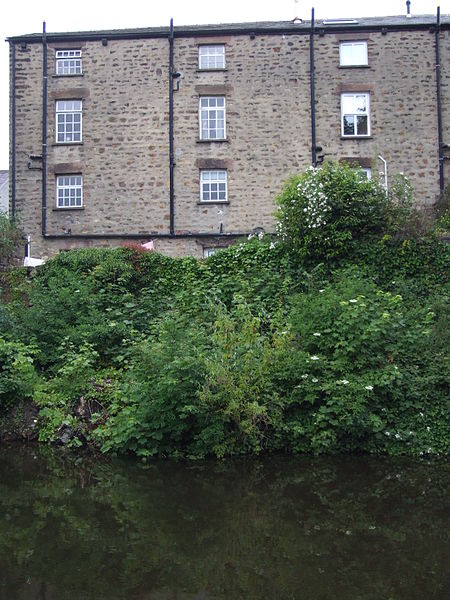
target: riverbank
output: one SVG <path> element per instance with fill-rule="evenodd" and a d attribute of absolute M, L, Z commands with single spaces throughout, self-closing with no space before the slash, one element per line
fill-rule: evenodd
<path fill-rule="evenodd" d="M 32 400 L 26 400 L 18 403 L 10 409 L 0 414 L 0 444 L 11 442 L 23 442 L 27 443 L 31 441 L 37 442 L 39 435 L 38 419 L 39 417 L 39 409 Z"/>
<path fill-rule="evenodd" d="M 364 453 L 380 455 L 441 456 L 450 453 L 449 392 L 449 299 L 450 247 L 438 240 L 433 231 L 417 232 L 411 213 L 406 220 L 405 205 L 387 197 L 384 190 L 347 167 L 328 165 L 288 181 L 279 199 L 278 236 L 254 236 L 201 261 L 191 257 L 174 259 L 136 247 L 68 251 L 45 263 L 30 282 L 23 271 L 9 272 L 8 298 L 0 306 L 0 411 L 12 413 L 11 422 L 21 421 L 18 407 L 24 398 L 32 400 L 39 413 L 28 411 L 34 427 L 24 429 L 23 437 L 37 434 L 40 441 L 78 447 L 86 445 L 111 453 L 135 454 L 140 457 L 183 457 L 191 459 L 275 453 L 294 454 Z"/>

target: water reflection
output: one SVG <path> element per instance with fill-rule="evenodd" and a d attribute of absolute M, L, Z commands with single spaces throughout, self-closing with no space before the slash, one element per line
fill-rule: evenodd
<path fill-rule="evenodd" d="M 131 600 L 296 599 L 315 600 L 439 600 L 449 597 L 447 526 L 449 464 L 353 457 L 335 459 L 293 458 L 281 457 L 247 461 L 187 463 L 164 462 L 142 465 L 131 460 L 77 459 L 51 449 L 3 448 L 0 452 L 0 598 L 7 600 Z"/>

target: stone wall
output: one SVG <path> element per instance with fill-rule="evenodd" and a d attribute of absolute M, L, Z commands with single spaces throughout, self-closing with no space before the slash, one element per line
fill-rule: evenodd
<path fill-rule="evenodd" d="M 449 146 L 449 148 L 444 149 L 444 156 L 450 157 L 450 63 L 449 59 L 450 55 L 450 31 L 443 31 L 440 36 L 441 72 L 441 93 L 442 115 L 443 143 Z M 444 183 L 447 188 L 450 184 L 450 159 L 444 161 Z"/>
<path fill-rule="evenodd" d="M 409 178 L 414 186 L 416 200 L 420 206 L 429 206 L 435 203 L 439 196 L 439 176 L 435 58 L 435 35 L 429 31 L 372 33 L 360 36 L 354 34 L 345 36 L 328 35 L 318 39 L 316 57 L 317 143 L 322 145 L 327 158 L 340 159 L 345 156 L 363 160 L 364 166 L 372 166 L 373 174 L 383 169 L 383 163 L 377 158 L 380 154 L 387 162 L 389 176 L 401 172 Z M 341 92 L 370 92 L 371 138 L 346 139 L 341 137 Z M 347 40 L 363 38 L 368 42 L 368 67 L 339 67 L 339 42 L 343 39 Z"/>
<path fill-rule="evenodd" d="M 29 157 L 42 154 L 42 47 L 41 43 L 16 44 L 16 205 L 26 234 L 32 235 L 33 256 L 50 256 L 61 249 L 90 245 L 119 245 L 124 239 L 76 239 L 76 234 L 116 235 L 135 234 L 142 242 L 169 233 L 169 44 L 167 38 L 151 38 L 77 42 L 48 44 L 47 234 L 68 235 L 63 239 L 43 239 L 41 235 L 41 161 Z M 203 248 L 225 245 L 258 227 L 273 231 L 275 206 L 274 198 L 289 175 L 300 172 L 311 163 L 311 122 L 309 72 L 309 35 L 304 31 L 292 34 L 237 35 L 175 38 L 174 55 L 175 69 L 182 73 L 179 91 L 174 91 L 175 209 L 175 233 L 193 237 L 155 239 L 156 248 L 166 253 L 202 255 Z M 428 30 L 342 35 L 331 32 L 315 36 L 316 108 L 317 143 L 328 160 L 353 160 L 364 166 L 371 166 L 374 176 L 382 167 L 378 154 L 388 160 L 389 175 L 401 171 L 412 180 L 418 204 L 431 207 L 439 197 L 439 181 L 434 34 Z M 371 138 L 341 139 L 341 92 L 370 92 Z M 227 141 L 199 141 L 198 95 L 225 95 L 227 123 Z M 62 145 L 55 143 L 55 102 L 59 99 L 81 99 L 83 103 L 83 143 Z M 228 203 L 200 203 L 200 172 L 202 168 L 226 168 L 228 176 Z M 83 177 L 83 209 L 56 209 L 56 175 L 82 173 Z M 343 39 L 367 39 L 370 65 L 359 68 L 339 68 L 339 42 Z M 226 48 L 226 69 L 219 71 L 198 71 L 198 43 L 224 43 Z M 82 48 L 83 74 L 79 76 L 55 76 L 54 49 Z M 449 142 L 450 31 L 441 32 L 442 56 L 444 142 Z M 212 234 L 212 238 L 195 237 L 195 233 Z M 222 231 L 227 237 L 217 237 Z"/>

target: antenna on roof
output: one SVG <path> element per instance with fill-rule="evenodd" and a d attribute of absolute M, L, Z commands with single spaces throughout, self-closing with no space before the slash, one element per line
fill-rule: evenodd
<path fill-rule="evenodd" d="M 411 2 L 410 0 L 406 0 L 406 4 L 407 12 L 406 17 L 408 18 L 412 17 L 411 16 L 410 8 Z"/>

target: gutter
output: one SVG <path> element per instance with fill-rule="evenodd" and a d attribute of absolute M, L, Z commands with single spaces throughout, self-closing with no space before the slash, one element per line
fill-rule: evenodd
<path fill-rule="evenodd" d="M 271 27 L 255 24 L 245 24 L 241 27 L 223 26 L 225 27 L 206 26 L 195 29 L 189 29 L 181 26 L 174 29 L 174 38 L 181 37 L 197 37 L 219 35 L 249 35 L 253 34 L 266 35 L 297 35 L 302 34 L 309 35 L 311 26 L 305 22 L 300 24 L 293 25 L 290 23 Z M 151 30 L 120 30 L 88 32 L 60 33 L 49 34 L 46 39 L 50 43 L 57 43 L 71 41 L 100 41 L 105 38 L 109 40 L 167 38 L 171 30 L 164 27 Z M 335 26 L 316 24 L 321 33 L 332 33 L 373 32 L 390 31 L 427 30 L 435 26 L 433 22 L 410 23 L 412 22 L 394 24 L 384 23 L 348 26 Z M 38 43 L 42 40 L 40 34 L 30 34 L 7 38 L 7 41 L 33 43 Z M 450 22 L 446 22 L 440 25 L 445 29 L 450 29 Z"/>

